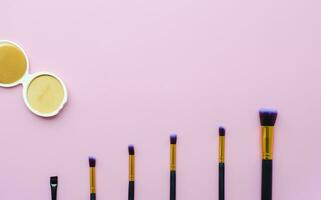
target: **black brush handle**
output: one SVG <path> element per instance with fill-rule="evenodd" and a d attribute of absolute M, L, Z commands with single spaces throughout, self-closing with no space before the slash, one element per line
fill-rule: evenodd
<path fill-rule="evenodd" d="M 261 194 L 261 200 L 272 200 L 272 171 L 273 165 L 272 160 L 262 160 L 262 177 Z"/>
<path fill-rule="evenodd" d="M 170 174 L 170 200 L 176 200 L 176 171 L 171 171 Z"/>
<path fill-rule="evenodd" d="M 134 200 L 135 186 L 135 182 L 133 181 L 129 181 L 128 194 L 128 200 Z"/>
<path fill-rule="evenodd" d="M 96 193 L 91 193 L 90 196 L 90 200 L 96 200 Z"/>
<path fill-rule="evenodd" d="M 223 163 L 219 163 L 219 200 L 224 200 L 225 198 L 225 164 Z"/>
<path fill-rule="evenodd" d="M 57 200 L 57 187 L 51 187 L 51 199 L 53 200 Z"/>

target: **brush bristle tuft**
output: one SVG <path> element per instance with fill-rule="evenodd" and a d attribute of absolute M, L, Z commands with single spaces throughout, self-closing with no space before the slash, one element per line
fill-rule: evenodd
<path fill-rule="evenodd" d="M 96 159 L 93 157 L 89 157 L 89 166 L 91 167 L 95 167 L 96 165 Z"/>
<path fill-rule="evenodd" d="M 53 176 L 51 177 L 50 178 L 50 184 L 58 184 L 58 176 Z"/>
<path fill-rule="evenodd" d="M 225 136 L 225 128 L 221 126 L 220 128 L 219 126 L 219 136 Z"/>
<path fill-rule="evenodd" d="M 129 155 L 135 155 L 134 145 L 129 145 L 128 147 Z"/>
<path fill-rule="evenodd" d="M 261 109 L 259 112 L 261 126 L 274 126 L 275 123 L 277 118 L 277 110 L 273 109 Z"/>
<path fill-rule="evenodd" d="M 172 134 L 170 137 L 170 143 L 172 144 L 176 144 L 177 142 L 177 135 L 176 134 Z"/>

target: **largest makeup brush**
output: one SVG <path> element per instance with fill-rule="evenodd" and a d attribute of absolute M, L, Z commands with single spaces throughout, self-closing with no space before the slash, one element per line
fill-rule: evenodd
<path fill-rule="evenodd" d="M 261 130 L 262 152 L 262 175 L 261 196 L 261 200 L 272 200 L 272 182 L 273 156 L 274 126 L 277 116 L 277 112 L 276 110 L 268 109 L 261 109 L 259 112 L 261 126 Z"/>
<path fill-rule="evenodd" d="M 174 134 L 170 136 L 170 200 L 176 200 L 176 150 L 177 136 L 178 135 Z"/>

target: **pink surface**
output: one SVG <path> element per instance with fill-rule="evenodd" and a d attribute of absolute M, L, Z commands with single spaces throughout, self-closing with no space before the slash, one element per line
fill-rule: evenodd
<path fill-rule="evenodd" d="M 270 1 L 240 0 L 217 1 L 207 0 L 194 1 L 190 0 L 134 0 L 51 1 L 31 0 L 27 1 L 3 0 L 1 4 L 0 21 L 0 38 L 12 40 L 22 45 L 30 58 L 31 72 L 48 71 L 58 74 L 66 83 L 70 95 L 69 104 L 59 116 L 49 120 L 33 116 L 23 103 L 21 86 L 10 89 L 0 88 L 1 135 L 0 200 L 15 200 L 26 199 L 39 200 L 50 199 L 49 175 L 59 175 L 59 200 L 87 200 L 89 195 L 88 155 L 97 156 L 97 199 L 123 200 L 127 198 L 127 144 L 135 143 L 137 156 L 137 181 L 136 200 L 160 200 L 169 199 L 169 133 L 178 132 L 178 200 L 208 200 L 217 199 L 217 127 L 222 124 L 227 128 L 226 195 L 228 200 L 256 200 L 260 198 L 260 142 L 258 109 L 262 107 L 276 107 L 279 111 L 275 139 L 274 200 L 284 200 L 321 199 L 321 169 L 320 148 L 321 132 L 321 0 L 274 0 Z"/>

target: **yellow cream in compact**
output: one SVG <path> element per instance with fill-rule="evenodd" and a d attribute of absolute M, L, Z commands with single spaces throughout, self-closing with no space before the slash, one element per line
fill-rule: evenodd
<path fill-rule="evenodd" d="M 67 101 L 68 97 L 67 91 L 65 86 L 61 79 L 57 76 L 51 73 L 45 72 L 40 72 L 33 74 L 28 74 L 29 63 L 26 55 L 23 49 L 18 45 L 10 41 L 0 40 L 0 86 L 5 87 L 12 87 L 22 83 L 23 87 L 23 93 L 24 101 L 28 108 L 35 114 L 39 116 L 45 117 L 49 117 L 57 115 Z"/>
<path fill-rule="evenodd" d="M 25 75 L 28 69 L 28 61 L 26 56 L 23 50 L 17 45 L 10 42 L 5 41 L 1 41 L 0 44 L 0 82 L 1 86 L 6 87 L 10 87 L 19 84 L 19 80 Z"/>

